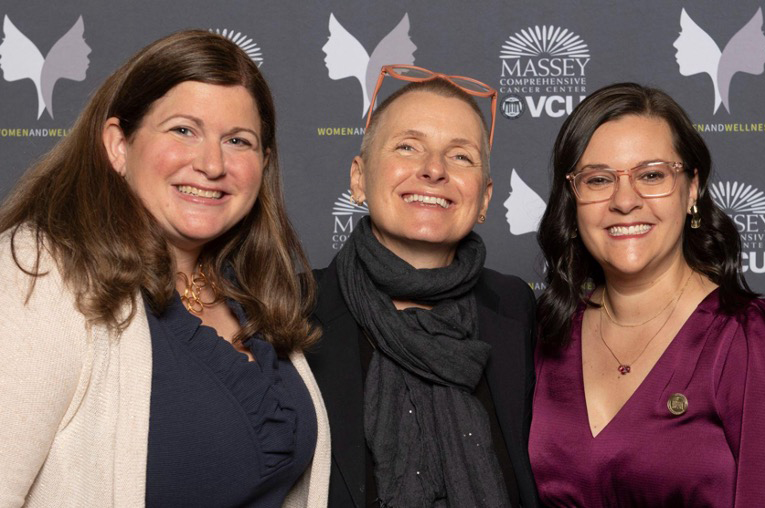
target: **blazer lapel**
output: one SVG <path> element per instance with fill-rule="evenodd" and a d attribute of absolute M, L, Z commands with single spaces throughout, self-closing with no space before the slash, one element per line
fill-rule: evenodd
<path fill-rule="evenodd" d="M 524 493 L 533 492 L 533 479 L 528 465 L 527 436 L 525 436 L 524 423 L 530 416 L 530 407 L 526 407 L 527 371 L 525 348 L 529 324 L 503 315 L 499 311 L 500 297 L 484 283 L 480 281 L 474 289 L 478 306 L 479 330 L 480 338 L 492 345 L 492 352 L 485 373 L 497 415 L 514 471 L 524 506 L 532 506 Z"/>
<path fill-rule="evenodd" d="M 319 285 L 318 303 L 313 315 L 322 327 L 323 337 L 305 353 L 322 394 L 329 418 L 333 465 L 333 472 L 330 481 L 332 489 L 340 488 L 343 483 L 357 507 L 363 507 L 364 503 L 366 445 L 363 433 L 363 379 L 359 346 L 359 328 L 348 310 L 339 288 L 334 260 L 328 268 L 317 273 Z M 342 479 L 336 477 L 338 472 Z"/>

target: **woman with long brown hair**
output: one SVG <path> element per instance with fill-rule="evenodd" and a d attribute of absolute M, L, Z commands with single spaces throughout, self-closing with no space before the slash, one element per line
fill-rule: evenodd
<path fill-rule="evenodd" d="M 235 43 L 204 31 L 183 31 L 152 43 L 127 61 L 97 90 L 68 137 L 25 174 L 0 211 L 0 272 L 7 284 L 0 297 L 2 311 L 0 353 L 0 504 L 4 506 L 281 506 L 325 506 L 330 461 L 327 421 L 321 396 L 301 351 L 318 335 L 307 320 L 315 291 L 298 240 L 285 214 L 279 172 L 273 99 L 258 68 Z"/>

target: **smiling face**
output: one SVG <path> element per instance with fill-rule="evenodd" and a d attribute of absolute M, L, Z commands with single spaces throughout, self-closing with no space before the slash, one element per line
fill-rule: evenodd
<path fill-rule="evenodd" d="M 430 92 L 411 92 L 395 100 L 383 114 L 366 160 L 356 157 L 351 168 L 351 187 L 355 197 L 368 202 L 374 232 L 382 244 L 405 260 L 414 252 L 425 250 L 444 252 L 450 262 L 458 242 L 470 232 L 481 214 L 485 214 L 491 194 L 491 184 L 484 175 L 481 164 L 482 130 L 481 119 L 471 107 L 460 99 L 444 97 Z"/>
<path fill-rule="evenodd" d="M 678 262 L 683 262 L 682 247 L 682 236 L 686 216 L 690 207 L 696 200 L 698 193 L 698 178 L 689 179 L 685 173 L 680 173 L 674 192 L 669 196 L 654 198 L 643 198 L 634 192 L 626 175 L 621 175 L 618 190 L 609 201 L 586 204 L 577 203 L 577 219 L 579 234 L 586 248 L 603 269 L 607 276 L 654 278 Z M 592 165 L 605 165 L 614 169 L 630 169 L 643 163 L 658 160 L 671 162 L 682 161 L 674 148 L 670 128 L 664 119 L 630 115 L 603 124 L 594 133 L 576 168 Z"/>
<path fill-rule="evenodd" d="M 104 141 L 114 169 L 120 173 L 164 230 L 176 256 L 181 250 L 195 257 L 204 245 L 232 228 L 251 210 L 257 198 L 267 157 L 261 144 L 261 122 L 257 107 L 250 93 L 243 86 L 221 86 L 188 81 L 179 84 L 154 103 L 129 142 L 124 138 L 117 119 L 110 118 L 104 130 Z"/>

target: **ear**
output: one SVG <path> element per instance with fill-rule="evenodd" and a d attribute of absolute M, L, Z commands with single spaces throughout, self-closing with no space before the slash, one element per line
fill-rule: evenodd
<path fill-rule="evenodd" d="M 124 177 L 126 176 L 126 163 L 128 142 L 120 126 L 119 120 L 115 117 L 110 117 L 105 123 L 102 133 L 102 141 L 108 157 L 113 169 L 119 174 Z"/>
<path fill-rule="evenodd" d="M 264 169 L 268 167 L 269 162 L 270 158 L 270 148 L 268 149 L 266 149 L 264 153 L 263 166 Z"/>
<path fill-rule="evenodd" d="M 694 168 L 694 175 L 690 181 L 689 187 L 688 204 L 688 213 L 690 213 L 690 207 L 697 203 L 699 192 L 699 183 L 698 170 Z"/>
<path fill-rule="evenodd" d="M 365 169 L 364 162 L 361 156 L 355 156 L 352 162 L 350 170 L 350 185 L 352 196 L 359 202 L 366 201 L 365 186 Z"/>
<path fill-rule="evenodd" d="M 493 182 L 491 178 L 488 179 L 484 193 L 483 199 L 483 203 L 481 209 L 479 213 L 482 215 L 486 216 L 493 191 Z"/>

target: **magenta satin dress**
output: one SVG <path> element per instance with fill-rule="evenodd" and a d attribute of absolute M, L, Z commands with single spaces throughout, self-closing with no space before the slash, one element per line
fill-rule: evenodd
<path fill-rule="evenodd" d="M 545 506 L 618 507 L 743 507 L 765 506 L 765 302 L 756 299 L 734 316 L 720 314 L 718 293 L 716 289 L 701 302 L 636 391 L 598 436 L 593 439 L 589 426 L 584 394 L 581 351 L 581 330 L 584 307 L 573 316 L 571 345 L 554 356 L 537 353 L 536 366 L 537 377 L 529 446 L 531 462 L 541 501 Z M 675 416 L 668 409 L 667 400 L 677 392 L 687 397 L 687 411 Z"/>

